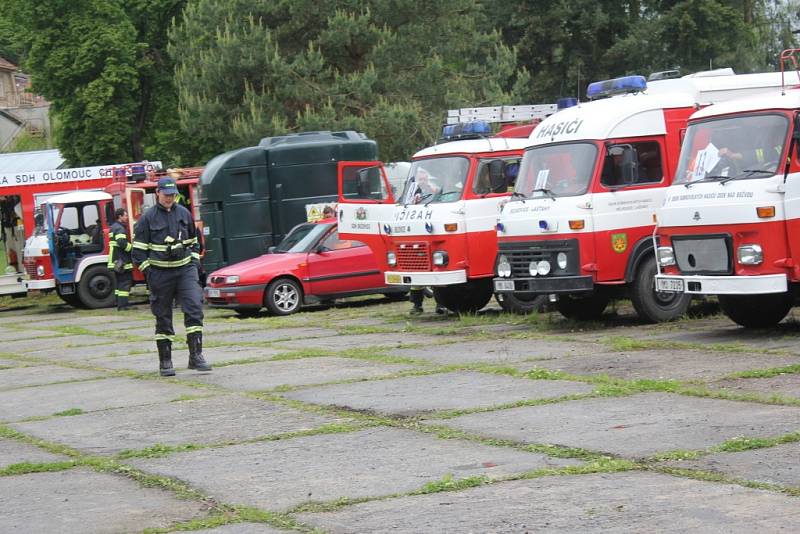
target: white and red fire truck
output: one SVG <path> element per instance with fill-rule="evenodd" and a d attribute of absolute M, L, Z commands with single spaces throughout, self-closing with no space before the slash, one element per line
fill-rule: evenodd
<path fill-rule="evenodd" d="M 114 168 L 114 180 L 101 190 L 75 192 L 49 198 L 44 205 L 50 249 L 47 257 L 52 266 L 53 284 L 59 297 L 67 303 L 79 307 L 94 308 L 111 307 L 114 303 L 115 278 L 112 271 L 108 269 L 108 234 L 115 209 L 122 207 L 129 212 L 129 235 L 133 235 L 133 227 L 146 208 L 155 204 L 155 193 L 158 179 L 168 174 L 152 169 L 141 176 L 132 175 L 126 165 Z M 197 184 L 203 168 L 169 169 L 169 175 L 175 179 L 180 195 L 178 200 L 190 208 L 197 226 L 202 229 L 199 212 Z M 143 275 L 134 268 L 134 283 L 143 282 Z"/>
<path fill-rule="evenodd" d="M 112 166 L 96 166 L 90 167 L 44 170 L 0 174 L 0 207 L 2 235 L 7 264 L 6 271 L 0 278 L 0 295 L 24 296 L 29 289 L 49 290 L 54 287 L 51 274 L 47 239 L 44 230 L 42 217 L 37 214 L 42 203 L 52 196 L 74 190 L 99 189 L 112 182 Z M 40 284 L 26 284 L 26 278 L 36 278 L 40 273 L 48 280 Z M 151 163 L 143 162 L 139 166 L 152 167 Z"/>
<path fill-rule="evenodd" d="M 388 285 L 431 286 L 438 303 L 455 312 L 468 312 L 482 309 L 492 297 L 493 260 L 496 247 L 495 226 L 499 203 L 510 195 L 509 184 L 535 123 L 492 135 L 490 122 L 537 121 L 556 111 L 555 105 L 484 107 L 449 112 L 449 125 L 444 128 L 444 142 L 420 151 L 413 156 L 409 174 L 402 192 L 395 198 L 384 176 L 376 172 L 365 172 L 376 163 L 344 162 L 340 164 L 339 232 L 343 238 L 361 240 L 371 247 Z M 493 188 L 490 182 L 490 174 L 495 177 Z"/>
<path fill-rule="evenodd" d="M 639 75 L 590 84 L 587 93 L 593 101 L 563 110 L 540 123 L 523 158 L 513 197 L 502 207 L 497 226 L 498 250 L 494 288 L 500 299 L 548 295 L 565 317 L 584 319 L 598 318 L 612 298 L 629 295 L 640 317 L 651 322 L 670 320 L 684 313 L 691 299 L 685 295 L 654 291 L 655 262 L 652 238 L 655 213 L 676 170 L 682 137 L 688 117 L 701 106 L 761 90 L 779 83 L 777 77 L 737 76 L 729 68 L 676 79 L 648 82 Z"/>
<path fill-rule="evenodd" d="M 674 183 L 666 192 L 663 206 L 658 210 L 657 257 L 661 273 L 656 278 L 657 289 L 679 295 L 717 295 L 722 309 L 729 318 L 744 327 L 767 327 L 779 323 L 794 305 L 800 274 L 800 90 L 800 71 L 785 74 L 785 85 L 760 95 L 714 105 L 697 112 L 690 119 Z M 782 56 L 782 61 L 789 58 L 798 50 L 788 50 Z"/>

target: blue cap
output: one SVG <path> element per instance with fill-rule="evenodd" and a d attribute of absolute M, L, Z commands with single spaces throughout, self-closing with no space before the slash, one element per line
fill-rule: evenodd
<path fill-rule="evenodd" d="M 157 186 L 157 191 L 160 191 L 166 194 L 177 194 L 178 190 L 174 179 L 166 177 L 159 179 Z"/>

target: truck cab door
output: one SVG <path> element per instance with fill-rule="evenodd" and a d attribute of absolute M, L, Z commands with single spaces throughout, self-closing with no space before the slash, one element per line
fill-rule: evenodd
<path fill-rule="evenodd" d="M 357 240 L 366 244 L 372 251 L 380 267 L 385 269 L 387 247 L 383 240 L 383 226 L 392 223 L 395 207 L 395 200 L 384 168 L 381 162 L 349 162 L 339 161 L 338 166 L 338 197 L 337 217 L 340 238 L 346 240 Z"/>

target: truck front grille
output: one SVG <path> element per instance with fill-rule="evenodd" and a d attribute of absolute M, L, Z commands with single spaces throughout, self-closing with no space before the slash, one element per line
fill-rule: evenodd
<path fill-rule="evenodd" d="M 27 275 L 33 278 L 37 276 L 36 269 L 36 265 L 35 260 L 31 260 L 25 259 L 23 262 L 25 271 Z"/>
<path fill-rule="evenodd" d="M 428 244 L 425 242 L 409 242 L 399 244 L 397 248 L 397 270 L 402 271 L 428 271 L 432 270 L 431 258 Z"/>
<path fill-rule="evenodd" d="M 551 264 L 551 276 L 577 275 L 579 271 L 579 248 L 577 238 L 576 239 L 562 240 L 500 243 L 498 253 L 506 256 L 511 264 L 513 278 L 530 278 L 530 262 L 546 260 Z M 567 265 L 565 269 L 559 269 L 556 259 L 559 252 L 567 254 Z"/>
<path fill-rule="evenodd" d="M 732 270 L 731 254 L 732 242 L 730 235 L 719 234 L 715 235 L 694 236 L 673 236 L 672 243 L 677 265 L 681 273 L 688 274 L 716 274 L 721 275 L 730 274 Z"/>

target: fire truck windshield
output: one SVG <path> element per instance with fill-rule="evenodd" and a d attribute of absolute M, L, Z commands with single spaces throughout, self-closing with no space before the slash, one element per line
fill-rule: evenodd
<path fill-rule="evenodd" d="M 454 202 L 462 198 L 465 187 L 469 165 L 469 160 L 464 157 L 439 157 L 414 161 L 409 172 L 409 176 L 406 182 L 403 193 L 399 198 L 399 204 L 421 204 Z"/>
<path fill-rule="evenodd" d="M 777 172 L 786 143 L 789 126 L 789 117 L 775 113 L 711 119 L 688 126 L 682 149 L 674 183 L 689 186 L 692 182 L 707 181 L 725 181 L 733 179 L 762 178 L 774 176 Z"/>
<path fill-rule="evenodd" d="M 598 150 L 596 145 L 589 142 L 580 142 L 538 146 L 528 149 L 524 154 L 516 183 L 514 196 L 524 198 L 574 196 L 583 194 L 587 191 L 598 157 Z"/>

